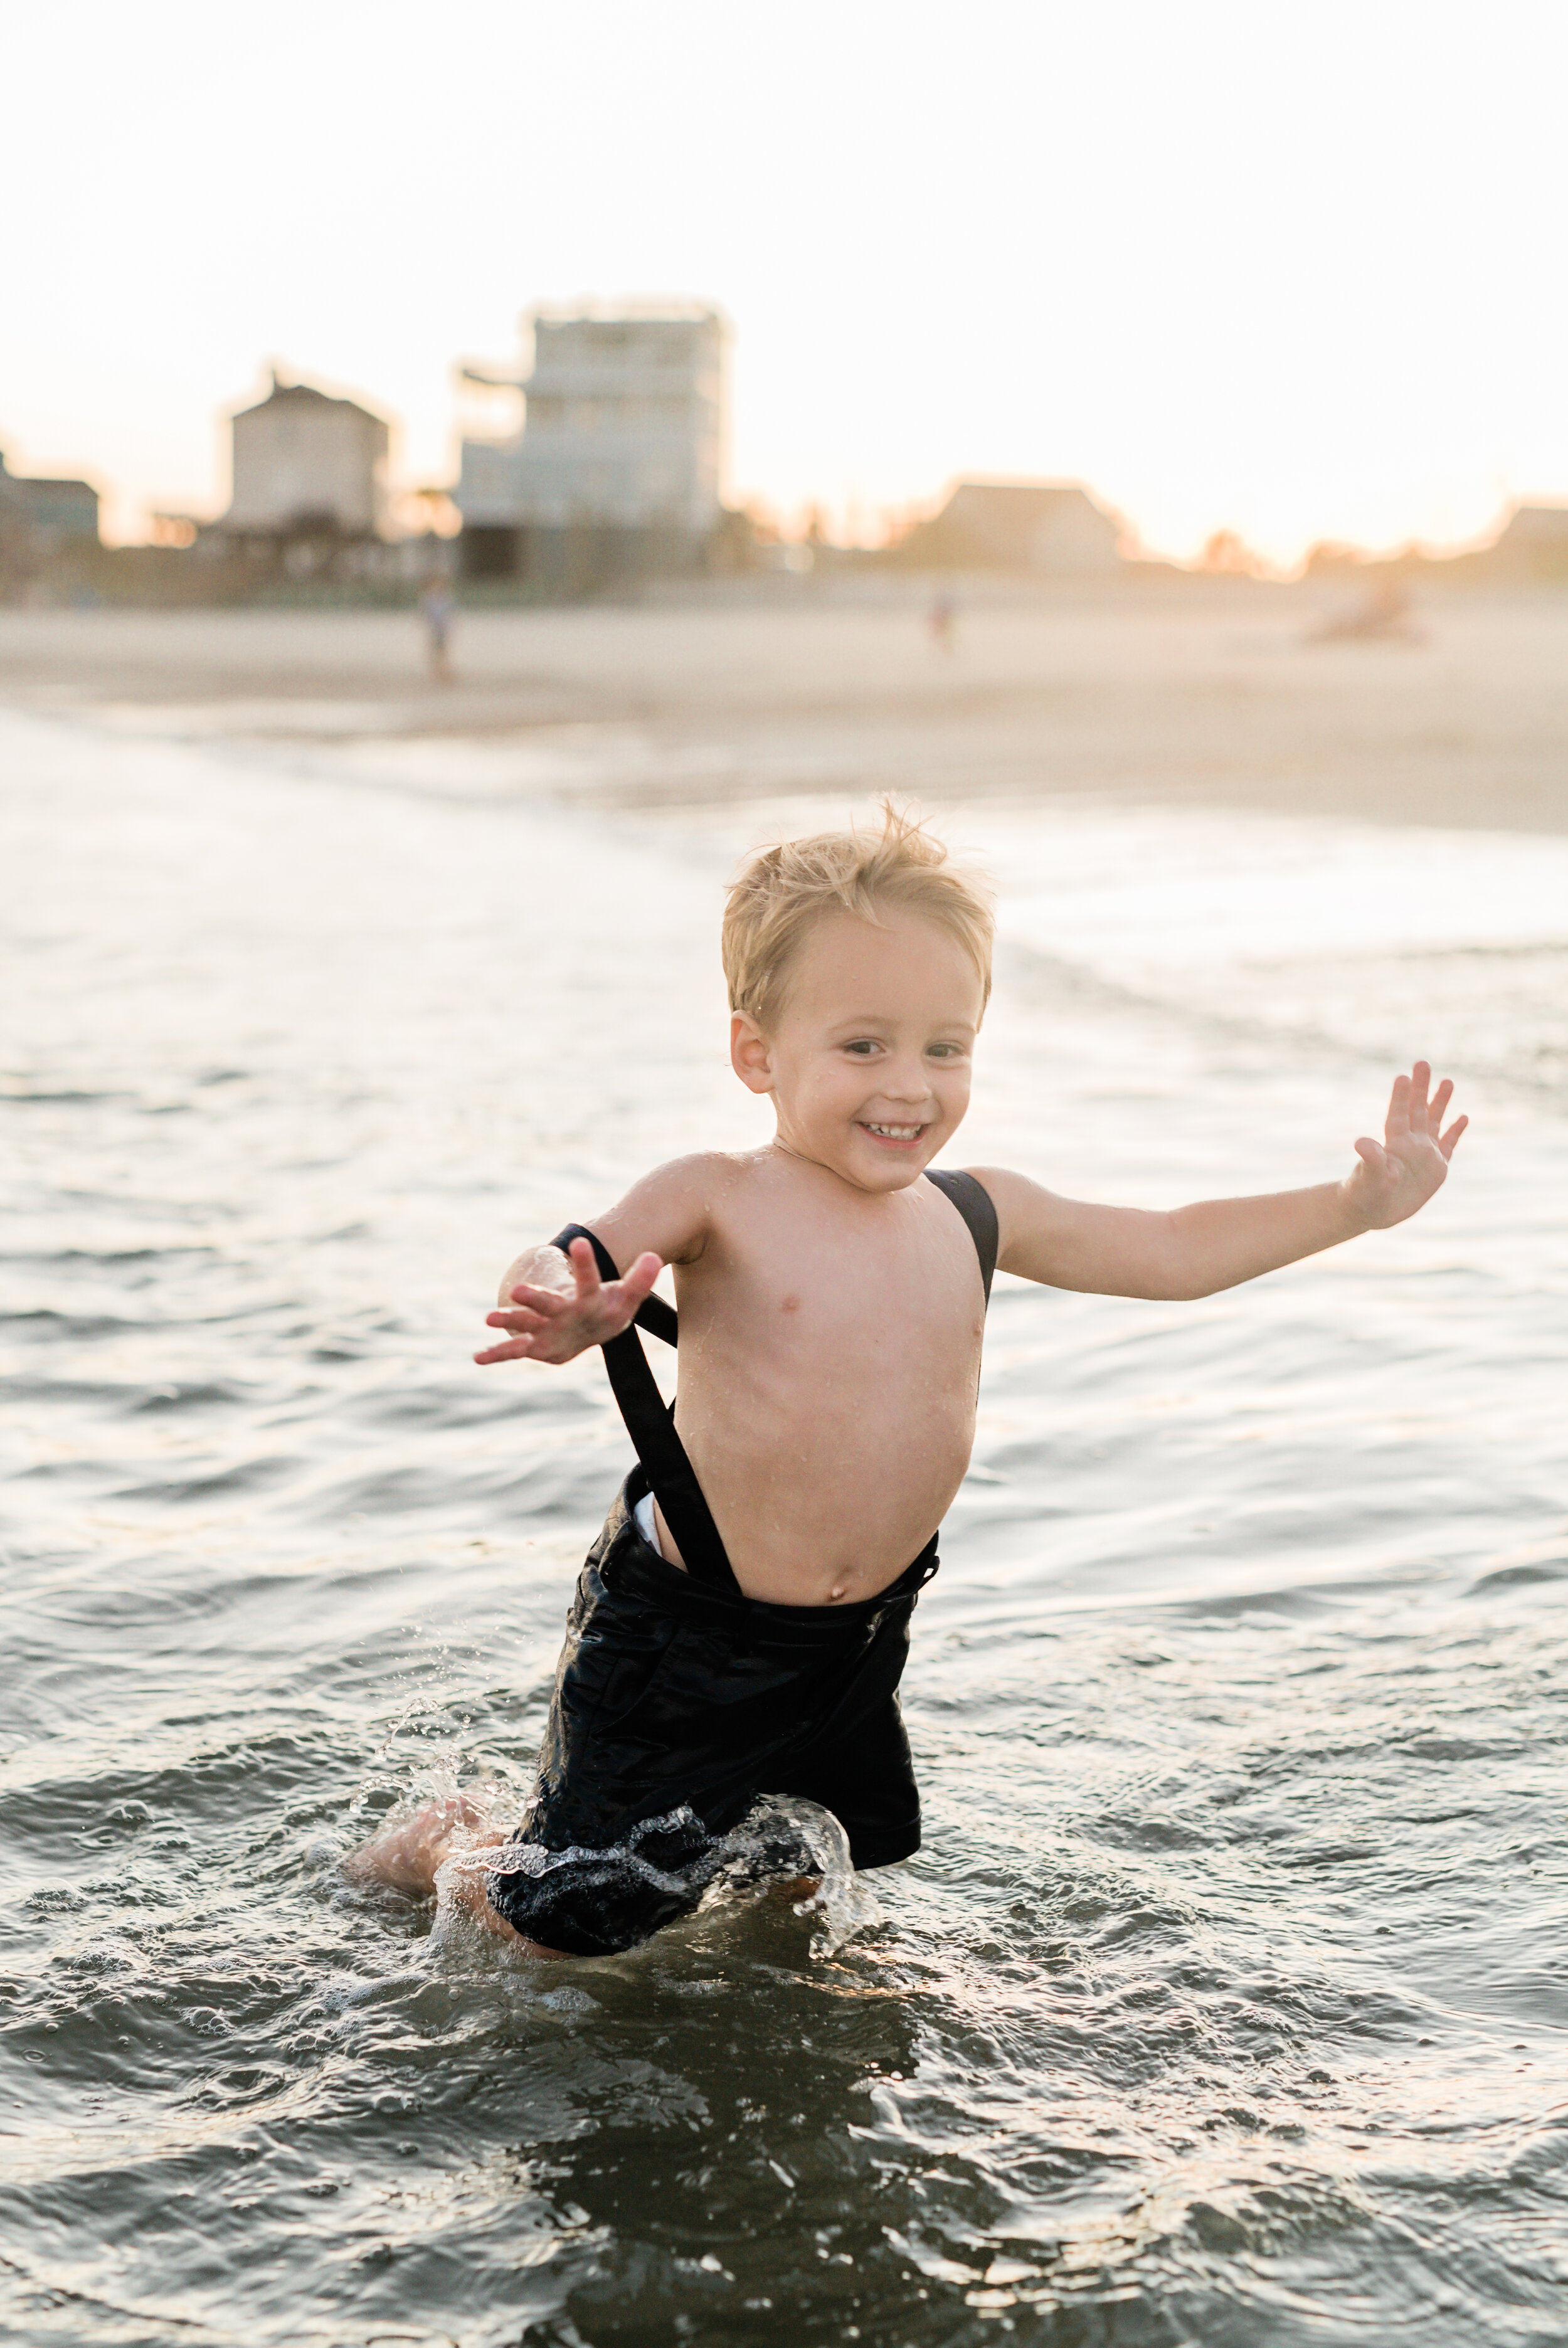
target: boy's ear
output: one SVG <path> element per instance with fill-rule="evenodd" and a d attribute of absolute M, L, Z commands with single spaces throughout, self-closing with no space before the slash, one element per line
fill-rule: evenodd
<path fill-rule="evenodd" d="M 771 1093 L 773 1086 L 770 1045 L 755 1021 L 747 1013 L 736 1012 L 731 1016 L 731 1061 L 736 1074 L 749 1089 L 758 1094 Z"/>

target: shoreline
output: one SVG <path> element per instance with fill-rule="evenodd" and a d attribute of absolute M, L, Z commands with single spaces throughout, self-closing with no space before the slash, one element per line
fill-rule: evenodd
<path fill-rule="evenodd" d="M 0 701 L 24 714 L 74 716 L 134 737 L 397 747 L 400 765 L 461 771 L 487 796 L 538 791 L 613 808 L 901 791 L 937 808 L 972 800 L 1090 796 L 1449 828 L 1568 833 L 1568 596 L 1450 593 L 1414 607 L 1412 639 L 1324 638 L 1324 618 L 1345 607 L 1322 587 L 1230 592 L 1203 582 L 1202 592 L 960 603 L 953 650 L 933 643 L 920 607 L 819 600 L 795 607 L 609 607 L 462 613 L 454 635 L 455 683 L 429 681 L 417 617 L 369 612 L 0 612 Z"/>

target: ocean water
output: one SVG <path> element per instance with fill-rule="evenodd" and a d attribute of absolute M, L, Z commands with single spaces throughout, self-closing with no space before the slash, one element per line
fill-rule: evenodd
<path fill-rule="evenodd" d="M 715 941 L 721 880 L 747 840 L 823 805 L 576 805 L 560 778 L 507 793 L 363 746 L 169 742 L 15 716 L 0 720 L 0 849 L 12 948 L 0 1027 L 5 1461 L 0 1692 L 0 2339 L 86 2348 L 341 2343 L 1040 2343 L 1054 2348 L 1451 2348 L 1568 2342 L 1568 1479 L 1563 1143 L 1568 1135 L 1568 842 L 1143 808 L 1087 798 L 962 807 L 949 827 L 1001 880 L 1004 945 L 965 1157 L 1019 1163 L 1064 1190 L 1148 1203 L 1326 1178 L 1378 1118 L 1393 1068 L 1429 1051 L 1475 1118 L 1447 1189 L 1416 1223 L 1195 1305 L 1090 1299 L 997 1282 L 975 1461 L 918 1613 L 905 1706 L 928 1812 L 920 1857 L 857 1886 L 834 1869 L 813 1911 L 737 1888 L 638 1952 L 563 1969 L 509 1962 L 428 1910 L 351 1889 L 340 1856 L 392 1807 L 459 1782 L 504 1823 L 525 1794 L 573 1573 L 628 1456 L 595 1361 L 552 1375 L 470 1365 L 500 1265 L 665 1154 L 761 1138 L 757 1106 L 729 1076 Z"/>

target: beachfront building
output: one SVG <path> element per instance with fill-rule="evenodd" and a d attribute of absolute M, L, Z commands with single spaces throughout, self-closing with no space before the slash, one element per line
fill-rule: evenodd
<path fill-rule="evenodd" d="M 8 532 L 25 533 L 35 551 L 46 555 L 70 544 L 98 544 L 99 538 L 99 493 L 88 481 L 72 478 L 15 476 L 9 471 L 4 453 L 0 451 L 0 515 Z"/>
<path fill-rule="evenodd" d="M 0 594 L 20 592 L 60 558 L 81 557 L 99 546 L 99 494 L 89 482 L 73 478 L 16 476 L 9 471 L 4 453 L 0 451 Z"/>
<path fill-rule="evenodd" d="M 912 529 L 896 549 L 899 561 L 925 569 L 988 570 L 1078 580 L 1115 574 L 1120 565 L 1124 525 L 1077 482 L 973 479 L 955 483 L 938 513 Z"/>
<path fill-rule="evenodd" d="M 258 555 L 276 548 L 327 549 L 387 537 L 389 427 L 384 419 L 350 399 L 333 396 L 304 383 L 284 383 L 274 371 L 266 398 L 232 415 L 232 485 L 230 507 L 216 528 L 226 541 L 248 543 Z M 315 567 L 295 560 L 294 569 Z"/>
<path fill-rule="evenodd" d="M 1542 502 L 1520 504 L 1512 510 L 1491 553 L 1487 568 L 1499 576 L 1526 580 L 1560 580 L 1568 576 L 1568 503 Z"/>
<path fill-rule="evenodd" d="M 14 476 L 8 472 L 4 456 L 0 453 L 0 493 L 9 510 L 23 517 L 38 551 L 47 553 L 74 542 L 96 545 L 99 539 L 99 493 L 88 481 L 72 478 Z"/>
<path fill-rule="evenodd" d="M 578 592 L 621 579 L 696 567 L 720 522 L 720 480 L 724 430 L 724 322 L 711 308 L 629 307 L 610 311 L 531 314 L 531 366 L 515 374 L 471 366 L 460 370 L 465 383 L 523 394 L 521 428 L 500 439 L 464 438 L 456 501 L 462 517 L 462 565 L 468 577 L 521 580 L 545 592 Z"/>

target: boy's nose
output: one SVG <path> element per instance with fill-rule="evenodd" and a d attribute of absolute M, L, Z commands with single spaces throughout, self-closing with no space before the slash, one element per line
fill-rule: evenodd
<path fill-rule="evenodd" d="M 882 1089 L 887 1098 L 903 1102 L 923 1102 L 930 1098 L 930 1082 L 924 1067 L 917 1059 L 909 1063 L 894 1064 L 886 1071 Z"/>

